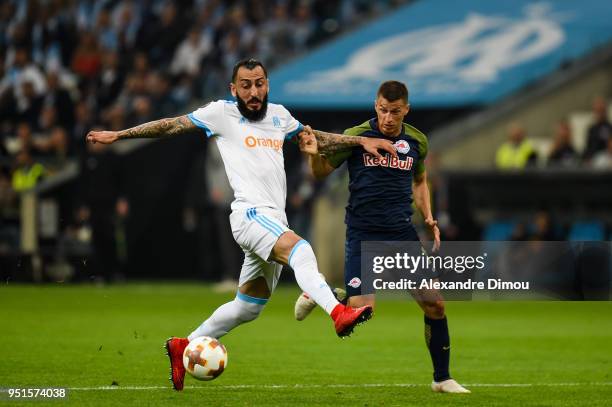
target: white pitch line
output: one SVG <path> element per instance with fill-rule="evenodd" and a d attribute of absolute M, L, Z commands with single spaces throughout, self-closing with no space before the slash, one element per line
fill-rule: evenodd
<path fill-rule="evenodd" d="M 209 389 L 303 389 L 326 388 L 373 388 L 396 387 L 400 388 L 421 387 L 429 387 L 431 384 L 401 383 L 393 383 L 389 384 L 379 383 L 366 384 L 332 384 L 326 385 L 310 384 L 278 385 L 262 384 L 228 385 L 210 386 Z M 500 387 L 513 388 L 536 387 L 540 386 L 547 387 L 600 386 L 611 386 L 612 382 L 563 382 L 561 383 L 481 383 L 463 384 L 466 388 L 473 387 Z M 100 386 L 98 387 L 71 387 L 67 390 L 77 391 L 124 390 L 160 390 L 164 389 L 169 390 L 172 386 Z M 186 389 L 199 389 L 204 388 L 204 386 L 185 386 Z"/>

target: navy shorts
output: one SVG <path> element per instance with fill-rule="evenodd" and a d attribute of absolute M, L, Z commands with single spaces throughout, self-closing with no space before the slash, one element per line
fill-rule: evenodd
<path fill-rule="evenodd" d="M 375 291 L 371 284 L 362 284 L 361 277 L 361 243 L 364 241 L 419 241 L 418 235 L 412 224 L 408 227 L 399 231 L 366 231 L 347 227 L 345 246 L 345 263 L 344 278 L 347 297 L 371 294 Z"/>

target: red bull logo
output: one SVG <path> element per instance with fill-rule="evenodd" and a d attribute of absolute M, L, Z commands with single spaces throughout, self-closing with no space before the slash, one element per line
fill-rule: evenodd
<path fill-rule="evenodd" d="M 364 166 L 369 167 L 376 166 L 393 168 L 407 171 L 411 170 L 413 163 L 413 157 L 408 157 L 404 160 L 391 156 L 387 154 L 381 159 L 378 158 L 371 154 L 367 153 L 363 155 L 364 161 Z"/>
<path fill-rule="evenodd" d="M 361 280 L 357 277 L 353 277 L 348 284 L 350 286 L 354 288 L 358 288 L 361 284 Z"/>
<path fill-rule="evenodd" d="M 394 145 L 396 149 L 399 153 L 406 154 L 410 151 L 410 147 L 409 143 L 405 140 L 399 140 L 395 142 Z"/>

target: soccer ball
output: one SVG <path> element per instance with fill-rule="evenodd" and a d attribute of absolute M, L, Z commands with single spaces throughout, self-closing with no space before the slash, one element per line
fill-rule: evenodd
<path fill-rule="evenodd" d="M 219 376 L 227 366 L 227 352 L 224 346 L 216 339 L 207 336 L 203 336 L 194 339 L 188 344 L 183 353 L 183 363 L 186 370 L 196 379 L 206 381 L 211 380 Z"/>

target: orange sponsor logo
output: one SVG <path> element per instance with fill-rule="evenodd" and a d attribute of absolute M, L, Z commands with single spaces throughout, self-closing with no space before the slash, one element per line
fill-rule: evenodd
<path fill-rule="evenodd" d="M 283 141 L 285 140 L 276 140 L 269 138 L 258 138 L 250 135 L 245 138 L 245 145 L 249 148 L 262 147 L 267 148 L 271 148 L 277 151 L 282 151 Z"/>

